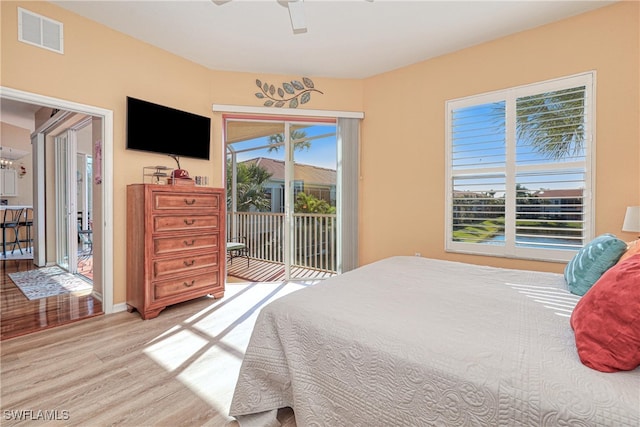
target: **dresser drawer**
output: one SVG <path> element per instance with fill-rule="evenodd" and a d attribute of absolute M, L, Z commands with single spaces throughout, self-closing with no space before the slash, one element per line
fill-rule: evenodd
<path fill-rule="evenodd" d="M 157 211 L 178 209 L 182 210 L 196 210 L 200 211 L 205 210 L 216 211 L 220 211 L 220 194 L 214 194 L 186 193 L 153 192 L 153 209 Z"/>
<path fill-rule="evenodd" d="M 174 254 L 182 251 L 208 249 L 211 251 L 218 251 L 219 245 L 219 234 L 197 234 L 192 234 L 167 238 L 159 237 L 153 238 L 153 254 L 157 256 L 159 255 Z"/>
<path fill-rule="evenodd" d="M 206 268 L 216 270 L 218 269 L 218 251 L 204 255 L 188 256 L 183 256 L 175 258 L 165 259 L 157 259 L 153 261 L 153 279 L 160 279 L 178 274 L 190 273 Z"/>
<path fill-rule="evenodd" d="M 214 288 L 219 286 L 218 279 L 219 275 L 217 270 L 213 270 L 206 273 L 193 276 L 189 276 L 178 279 L 154 283 L 154 296 L 156 300 L 183 294 L 207 288 Z"/>
<path fill-rule="evenodd" d="M 155 216 L 153 220 L 153 232 L 160 232 L 183 231 L 192 230 L 197 230 L 201 232 L 204 230 L 215 230 L 219 228 L 219 215 L 183 215 L 168 216 L 162 215 Z"/>
<path fill-rule="evenodd" d="M 215 298 L 224 298 L 225 280 L 224 276 L 225 250 L 225 189 L 185 185 L 129 184 L 127 188 L 127 309 L 130 313 L 136 309 L 144 320 L 156 318 L 167 306 L 210 294 Z"/>

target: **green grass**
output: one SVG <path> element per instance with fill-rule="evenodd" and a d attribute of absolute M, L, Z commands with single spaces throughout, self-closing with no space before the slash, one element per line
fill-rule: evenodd
<path fill-rule="evenodd" d="M 453 240 L 472 243 L 476 243 L 492 239 L 502 231 L 504 227 L 504 217 L 496 220 L 486 220 L 481 223 L 474 226 L 470 226 L 457 230 L 453 230 Z M 568 223 L 537 222 L 531 221 L 517 221 L 516 227 L 539 227 L 564 228 L 575 229 L 577 233 L 583 225 L 578 222 Z"/>
<path fill-rule="evenodd" d="M 476 243 L 491 239 L 503 229 L 504 219 L 497 220 L 486 220 L 474 227 L 468 226 L 462 229 L 453 231 L 453 240 L 474 243 Z"/>

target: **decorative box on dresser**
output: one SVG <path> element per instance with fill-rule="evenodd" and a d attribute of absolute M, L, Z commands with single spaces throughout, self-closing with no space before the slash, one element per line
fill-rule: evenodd
<path fill-rule="evenodd" d="M 225 221 L 223 210 L 224 189 L 184 185 L 132 184 L 127 186 L 127 308 L 130 313 L 136 308 L 144 320 L 154 318 L 167 306 L 209 294 L 217 298 L 223 297 L 225 281 L 223 276 Z"/>

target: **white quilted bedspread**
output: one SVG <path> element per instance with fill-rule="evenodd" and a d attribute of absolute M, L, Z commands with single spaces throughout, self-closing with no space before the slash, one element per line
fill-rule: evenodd
<path fill-rule="evenodd" d="M 231 416 L 253 414 L 288 406 L 293 408 L 298 426 L 516 426 L 640 426 L 640 368 L 629 372 L 601 373 L 580 364 L 568 318 L 578 298 L 567 291 L 561 274 L 502 269 L 414 257 L 393 257 L 369 265 L 283 297 L 266 306 L 259 315 L 240 372 L 231 407 Z M 241 424 L 252 417 L 239 417 Z"/>

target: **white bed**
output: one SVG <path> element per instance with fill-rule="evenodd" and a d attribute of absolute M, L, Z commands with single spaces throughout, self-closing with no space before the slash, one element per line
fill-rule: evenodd
<path fill-rule="evenodd" d="M 387 426 L 456 425 L 465 426 L 512 425 L 640 426 L 640 370 L 604 374 L 584 366 L 579 359 L 568 317 L 579 298 L 568 292 L 562 274 L 503 269 L 415 257 L 394 257 L 371 264 L 288 295 L 269 304 L 260 313 L 241 367 L 230 411 L 242 423 L 275 416 L 276 408 L 293 407 L 298 426 Z"/>

